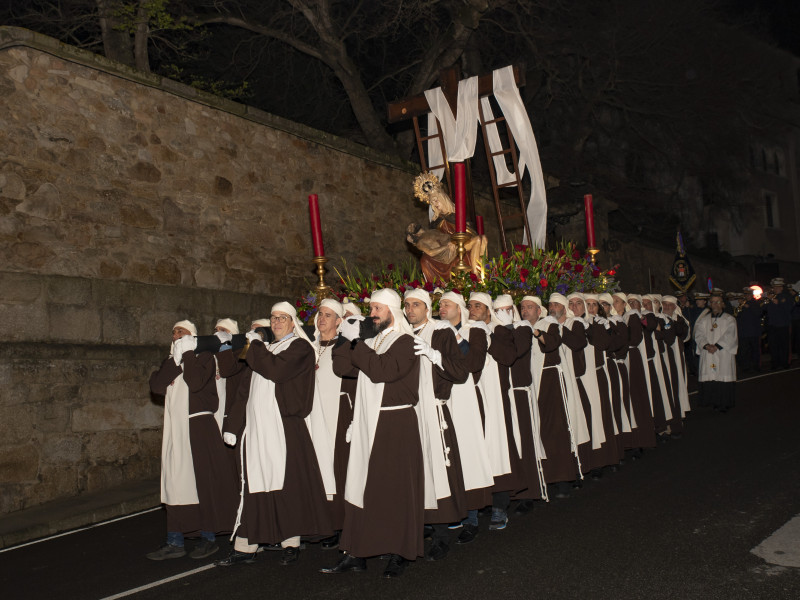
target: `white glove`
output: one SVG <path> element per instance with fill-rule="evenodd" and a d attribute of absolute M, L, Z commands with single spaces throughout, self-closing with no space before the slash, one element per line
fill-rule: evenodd
<path fill-rule="evenodd" d="M 484 331 L 487 335 L 487 336 L 491 334 L 488 324 L 482 321 L 469 321 L 469 327 L 472 329 L 479 329 Z"/>
<path fill-rule="evenodd" d="M 231 446 L 236 446 L 237 437 L 234 433 L 225 432 L 222 436 L 223 441 L 226 445 Z"/>
<path fill-rule="evenodd" d="M 554 316 L 550 315 L 546 316 L 542 321 L 546 323 L 557 324 L 555 325 L 560 325 L 559 321 Z"/>
<path fill-rule="evenodd" d="M 182 349 L 184 353 L 188 351 L 194 351 L 197 346 L 197 338 L 193 336 L 185 336 L 181 338 L 182 342 Z"/>
<path fill-rule="evenodd" d="M 364 320 L 364 316 L 350 316 L 343 320 L 340 327 L 340 335 L 344 338 L 351 341 L 360 338 L 360 322 Z"/>
<path fill-rule="evenodd" d="M 255 331 L 251 330 L 252 331 L 247 332 L 245 336 L 248 342 L 249 343 L 253 343 L 252 342 L 257 340 L 259 341 L 263 341 L 261 335 Z"/>
<path fill-rule="evenodd" d="M 440 368 L 442 368 L 442 360 L 441 353 L 435 349 L 422 338 L 415 336 L 415 355 L 419 356 L 423 355 L 429 359 L 434 364 Z"/>
<path fill-rule="evenodd" d="M 183 359 L 182 357 L 183 353 L 183 338 L 179 338 L 173 342 L 172 347 L 172 357 L 176 365 L 176 366 L 180 366 Z"/>
<path fill-rule="evenodd" d="M 610 329 L 610 324 L 608 320 L 608 319 L 602 317 L 596 316 L 594 320 L 596 324 L 597 323 L 603 325 L 606 329 Z"/>
<path fill-rule="evenodd" d="M 220 340 L 221 344 L 223 344 L 231 342 L 233 336 L 229 332 L 221 331 L 217 331 L 214 335 Z"/>
<path fill-rule="evenodd" d="M 533 330 L 533 327 L 529 320 L 520 320 L 513 323 L 514 328 L 516 329 L 520 327 L 526 327 L 526 326 Z"/>
<path fill-rule="evenodd" d="M 513 322 L 513 311 L 509 309 L 510 310 L 503 309 L 495 310 L 495 314 L 498 320 L 504 325 L 511 325 Z"/>

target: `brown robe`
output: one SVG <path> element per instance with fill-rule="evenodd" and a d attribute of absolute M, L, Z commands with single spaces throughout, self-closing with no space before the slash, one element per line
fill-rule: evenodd
<path fill-rule="evenodd" d="M 631 438 L 631 448 L 641 448 L 652 447 L 656 445 L 654 421 L 650 406 L 649 392 L 644 369 L 648 368 L 643 362 L 641 353 L 638 348 L 644 336 L 643 326 L 640 317 L 632 312 L 627 324 L 629 336 L 628 341 L 628 356 L 629 360 L 628 369 L 631 406 L 637 427 L 633 431 Z"/>
<path fill-rule="evenodd" d="M 605 441 L 600 448 L 592 451 L 592 468 L 597 468 L 617 464 L 621 456 L 620 451 L 621 447 L 618 441 L 618 435 L 614 433 L 614 421 L 612 400 L 609 393 L 609 381 L 606 375 L 606 370 L 601 367 L 606 364 L 605 351 L 609 348 L 611 340 L 610 329 L 606 330 L 604 326 L 598 323 L 593 323 L 585 328 L 585 336 L 594 353 L 594 357 L 596 368 L 594 373 L 587 373 L 586 377 L 594 376 L 596 378 L 600 401 L 601 412 Z M 622 427 L 618 425 L 618 431 Z"/>
<path fill-rule="evenodd" d="M 423 532 L 424 522 L 424 479 L 422 450 L 417 415 L 413 408 L 380 411 L 370 456 L 362 509 L 345 501 L 345 518 L 339 547 L 353 556 L 364 558 L 384 554 L 396 554 L 413 561 L 424 552 Z M 381 406 L 386 407 L 418 404 L 419 360 L 414 353 L 414 338 L 405 334 L 396 340 L 386 352 L 378 354 L 364 342 L 345 343 L 334 348 L 333 355 L 334 373 L 340 376 L 355 376 L 361 370 L 372 382 L 385 382 Z"/>
<path fill-rule="evenodd" d="M 176 366 L 172 358 L 167 358 L 149 380 L 152 392 L 161 395 L 165 394 L 168 386 L 182 373 L 189 390 L 189 436 L 198 500 L 198 504 L 184 505 L 167 505 L 167 530 L 179 532 L 191 537 L 199 535 L 201 531 L 216 533 L 230 533 L 234 524 L 238 499 L 236 466 L 233 455 L 223 443 L 218 426 L 213 414 L 206 414 L 190 417 L 196 413 L 209 412 L 214 413 L 219 405 L 216 387 L 216 367 L 212 353 L 203 353 L 198 356 L 188 350 L 183 356 L 183 368 Z"/>
<path fill-rule="evenodd" d="M 485 332 L 479 329 L 471 329 L 469 333 L 469 342 L 461 342 L 469 344 L 466 354 L 462 353 L 462 360 L 467 371 L 472 374 L 478 406 L 482 421 L 482 425 L 485 429 L 485 411 L 483 405 L 483 400 L 478 386 L 484 365 L 488 346 L 488 339 Z M 478 488 L 466 491 L 466 505 L 469 510 L 479 510 L 491 504 L 492 500 L 491 492 L 493 488 Z"/>
<path fill-rule="evenodd" d="M 451 523 L 461 521 L 468 512 L 461 460 L 455 429 L 448 406 L 444 405 L 442 410 L 447 427 L 444 431 L 445 444 L 450 450 L 448 457 L 450 461 L 447 472 L 450 496 L 437 500 L 437 510 L 425 510 L 425 520 L 426 524 Z M 449 328 L 433 331 L 431 346 L 442 354 L 442 368 L 433 365 L 432 373 L 435 398 L 443 400 L 450 398 L 453 384 L 465 382 L 469 376 L 455 336 Z"/>
<path fill-rule="evenodd" d="M 552 483 L 575 480 L 578 474 L 577 460 L 572 451 L 571 443 L 558 369 L 555 367 L 561 364 L 559 349 L 561 342 L 558 324 L 551 323 L 546 331 L 541 332 L 538 342 L 544 355 L 544 361 L 538 391 L 538 402 L 540 417 L 540 434 L 546 457 L 542 462 L 546 483 Z"/>
<path fill-rule="evenodd" d="M 510 368 L 517 359 L 517 348 L 514 338 L 514 330 L 505 326 L 497 325 L 494 330 L 488 352 L 496 362 L 499 376 L 511 472 L 494 478 L 493 492 L 509 492 L 514 493 L 527 487 L 523 477 L 523 463 L 515 442 L 511 409 L 511 398 L 509 394 L 511 386 L 510 377 Z"/>
<path fill-rule="evenodd" d="M 245 359 L 254 372 L 275 383 L 275 395 L 283 426 L 286 444 L 286 460 L 284 484 L 281 490 L 252 493 L 245 487 L 242 521 L 236 535 L 247 538 L 249 543 L 264 543 L 275 544 L 294 536 L 331 536 L 333 532 L 325 490 L 316 455 L 305 420 L 312 408 L 315 382 L 314 371 L 315 361 L 313 348 L 305 340 L 297 339 L 279 354 L 272 354 L 260 340 L 252 341 Z M 248 457 L 245 452 L 243 469 L 246 477 Z"/>
<path fill-rule="evenodd" d="M 520 463 L 519 479 L 521 486 L 512 496 L 516 499 L 540 499 L 542 495 L 541 487 L 536 459 L 536 450 L 533 432 L 533 423 L 530 403 L 534 398 L 529 399 L 528 394 L 521 390 L 515 390 L 513 395 L 520 427 L 520 437 L 522 452 Z M 517 357 L 510 369 L 511 382 L 514 388 L 527 387 L 531 388 L 532 384 L 531 358 L 533 338 L 533 332 L 531 328 L 524 326 L 514 329 L 513 334 Z"/>
<path fill-rule="evenodd" d="M 628 354 L 628 327 L 623 321 L 617 322 L 611 321 L 609 332 L 609 346 L 606 353 L 606 364 L 610 380 L 612 397 L 612 405 L 619 432 L 617 437 L 618 451 L 621 459 L 623 457 L 625 448 L 631 447 L 632 432 L 634 428 L 631 419 L 630 390 L 628 370 L 625 360 Z M 626 419 L 631 428 L 628 432 L 623 431 L 623 424 Z"/>
<path fill-rule="evenodd" d="M 665 432 L 667 425 L 667 420 L 664 408 L 664 400 L 660 383 L 660 379 L 655 361 L 661 361 L 661 356 L 656 338 L 656 330 L 660 323 L 660 321 L 653 313 L 642 316 L 644 337 L 647 360 L 647 366 L 650 376 L 650 392 L 652 400 L 652 411 L 654 422 L 655 432 L 658 434 Z"/>

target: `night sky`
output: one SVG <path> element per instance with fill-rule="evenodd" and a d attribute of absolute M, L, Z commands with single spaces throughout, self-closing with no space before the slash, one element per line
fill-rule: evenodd
<path fill-rule="evenodd" d="M 728 6 L 729 11 L 733 16 L 744 17 L 755 10 L 765 21 L 764 25 L 779 47 L 800 57 L 800 0 L 723 0 L 723 4 Z"/>

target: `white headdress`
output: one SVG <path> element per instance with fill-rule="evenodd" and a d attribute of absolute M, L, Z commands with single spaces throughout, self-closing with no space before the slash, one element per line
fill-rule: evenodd
<path fill-rule="evenodd" d="M 271 309 L 271 313 L 278 312 L 284 313 L 289 315 L 293 322 L 293 330 L 296 335 L 313 345 L 303 329 L 302 324 L 297 317 L 297 312 L 295 307 L 288 302 L 282 301 L 273 305 Z"/>
<path fill-rule="evenodd" d="M 413 334 L 413 330 L 407 321 L 402 311 L 401 301 L 401 297 L 394 289 L 384 288 L 373 292 L 370 298 L 370 304 L 376 303 L 385 305 L 389 308 L 394 320 L 394 329 L 401 333 Z"/>
<path fill-rule="evenodd" d="M 221 327 L 228 331 L 230 334 L 234 335 L 239 334 L 239 330 L 237 322 L 229 318 L 225 318 L 217 320 L 215 327 Z"/>

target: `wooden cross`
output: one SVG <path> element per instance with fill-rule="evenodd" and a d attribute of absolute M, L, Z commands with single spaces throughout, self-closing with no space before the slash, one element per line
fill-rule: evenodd
<path fill-rule="evenodd" d="M 444 167 L 447 186 L 452 198 L 453 184 L 440 124 L 437 134 L 422 136 L 419 125 L 419 117 L 430 113 L 431 109 L 424 94 L 417 95 L 393 102 L 388 104 L 388 123 L 394 123 L 412 119 L 414 126 L 421 169 L 425 172 L 437 168 Z M 509 148 L 494 153 L 490 150 L 485 132 L 486 126 L 504 120 L 502 116 L 489 122 L 485 121 L 483 111 L 479 105 L 480 119 L 487 158 L 491 175 L 493 191 L 501 238 L 501 244 L 505 252 L 508 249 L 499 200 L 499 189 L 516 183 L 520 205 L 520 213 L 505 216 L 508 218 L 520 217 L 530 240 L 530 230 L 525 209 L 522 187 L 518 172 L 518 161 L 514 142 L 509 130 Z M 457 65 L 440 71 L 440 79 L 442 91 L 453 113 L 457 116 L 458 85 L 462 75 Z M 510 154 L 516 175 L 516 182 L 499 186 L 492 157 L 500 154 Z M 427 165 L 424 143 L 431 139 L 438 139 L 441 147 L 444 165 Z M 493 72 L 478 77 L 478 98 L 494 94 Z M 474 221 L 475 212 L 470 163 L 466 160 L 468 211 L 470 219 Z M 513 68 L 515 82 L 518 87 L 525 86 L 524 73 L 516 64 Z"/>

